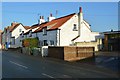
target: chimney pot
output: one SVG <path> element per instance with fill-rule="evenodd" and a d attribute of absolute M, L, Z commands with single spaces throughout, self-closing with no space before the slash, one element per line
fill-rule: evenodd
<path fill-rule="evenodd" d="M 17 23 L 16 22 L 12 22 L 11 25 L 11 26 L 15 26 Z"/>
<path fill-rule="evenodd" d="M 42 16 L 40 16 L 40 19 L 42 19 Z"/>
<path fill-rule="evenodd" d="M 44 19 L 44 16 L 42 16 L 42 19 Z"/>
<path fill-rule="evenodd" d="M 80 13 L 82 13 L 82 7 L 79 8 Z"/>
<path fill-rule="evenodd" d="M 50 13 L 50 17 L 52 17 L 52 13 Z"/>

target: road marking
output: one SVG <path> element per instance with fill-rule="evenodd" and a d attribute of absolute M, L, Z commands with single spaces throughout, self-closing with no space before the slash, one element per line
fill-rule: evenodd
<path fill-rule="evenodd" d="M 28 67 L 22 65 L 12 61 L 9 61 L 9 62 L 19 66 L 27 69 Z"/>
<path fill-rule="evenodd" d="M 62 75 L 66 78 L 73 78 L 67 75 Z"/>
<path fill-rule="evenodd" d="M 116 58 L 110 58 L 106 60 L 103 62 L 108 62 L 114 60 Z"/>
<path fill-rule="evenodd" d="M 50 78 L 55 78 L 47 74 L 43 73 L 41 74 Z"/>

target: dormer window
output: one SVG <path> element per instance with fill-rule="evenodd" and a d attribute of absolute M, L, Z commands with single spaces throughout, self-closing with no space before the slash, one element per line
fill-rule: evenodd
<path fill-rule="evenodd" d="M 47 27 L 45 28 L 43 28 L 43 35 L 47 35 Z"/>
<path fill-rule="evenodd" d="M 77 31 L 78 29 L 77 28 L 77 24 L 73 24 L 73 31 Z"/>

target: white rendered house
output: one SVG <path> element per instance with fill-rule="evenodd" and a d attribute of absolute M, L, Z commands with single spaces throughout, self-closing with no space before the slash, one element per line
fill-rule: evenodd
<path fill-rule="evenodd" d="M 20 23 L 16 23 L 14 22 L 10 24 L 12 25 L 10 27 L 9 25 L 6 29 L 5 27 L 4 33 L 4 37 L 3 35 L 5 42 L 4 40 L 5 44 L 5 47 L 8 48 L 14 48 L 21 47 L 21 44 L 20 35 L 22 32 L 27 30 L 28 28 L 28 26 L 24 26 Z"/>
<path fill-rule="evenodd" d="M 47 19 L 51 19 L 47 21 L 49 22 L 47 22 L 40 24 L 39 28 L 33 32 L 32 31 L 32 35 L 34 35 L 34 37 L 38 37 L 40 42 L 40 45 L 43 46 L 47 45 L 50 46 L 68 46 L 72 45 L 77 42 L 91 42 L 96 41 L 96 37 L 100 35 L 98 32 L 93 32 L 91 31 L 89 23 L 84 20 L 83 17 L 82 8 L 80 8 L 79 13 L 75 13 L 65 16 L 55 19 L 56 18 L 49 18 L 53 16 L 52 15 Z"/>

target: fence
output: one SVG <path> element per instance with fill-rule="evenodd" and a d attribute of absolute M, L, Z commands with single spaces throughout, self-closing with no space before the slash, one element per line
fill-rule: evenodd
<path fill-rule="evenodd" d="M 21 52 L 24 54 L 38 56 L 36 55 L 41 55 L 41 48 L 33 48 L 23 47 Z"/>
<path fill-rule="evenodd" d="M 48 46 L 43 46 L 38 48 L 34 47 L 36 48 L 23 47 L 21 51 L 23 54 L 32 55 L 36 56 L 39 55 L 43 57 L 47 56 L 48 54 Z"/>

